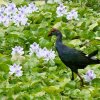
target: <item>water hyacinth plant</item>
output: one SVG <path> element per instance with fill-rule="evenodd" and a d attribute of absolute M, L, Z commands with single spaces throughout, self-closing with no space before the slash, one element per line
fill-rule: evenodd
<path fill-rule="evenodd" d="M 32 14 L 30 13 L 38 11 L 38 7 L 36 7 L 36 5 L 32 3 L 28 4 L 28 6 L 23 6 L 22 8 L 22 6 L 17 8 L 15 4 L 13 3 L 9 3 L 6 7 L 4 6 L 5 7 L 0 7 L 0 23 L 7 27 L 12 23 L 13 23 L 17 26 L 24 25 L 24 26 L 29 24 L 28 21 L 27 15 L 28 16 L 30 15 L 28 14 Z"/>
<path fill-rule="evenodd" d="M 64 44 L 79 50 L 87 54 L 87 55 L 96 50 L 100 51 L 100 31 L 99 29 L 100 25 L 100 12 L 94 9 L 93 8 L 95 4 L 89 8 L 86 3 L 81 6 L 81 5 L 74 0 L 68 0 L 58 5 L 58 3 L 49 4 L 49 3 L 42 5 L 42 1 L 34 0 L 35 4 L 34 3 L 26 2 L 26 1 L 16 5 L 14 3 L 10 3 L 6 6 L 1 6 L 0 9 L 0 88 L 0 100 L 73 100 L 99 100 L 100 96 L 100 64 L 91 65 L 87 66 L 84 70 L 79 70 L 79 72 L 84 78 L 84 87 L 81 88 L 79 78 L 75 79 L 75 81 L 70 80 L 71 73 L 69 69 L 61 62 L 54 46 L 56 37 L 49 38 L 47 36 L 52 27 L 56 26 L 62 32 L 63 38 L 63 42 Z M 95 55 L 100 60 L 100 52 Z M 88 68 L 92 70 L 92 71 L 87 72 Z M 86 84 L 90 82 L 92 84 Z M 84 76 L 86 72 L 85 77 Z M 98 8 L 99 11 L 99 7 Z"/>
<path fill-rule="evenodd" d="M 73 19 L 78 20 L 78 12 L 74 9 L 69 12 L 67 11 L 67 7 L 65 6 L 61 3 L 62 4 L 58 4 L 60 5 L 58 6 L 56 11 L 57 17 L 61 17 L 65 15 L 66 15 L 66 19 L 68 20 L 72 20 Z"/>
<path fill-rule="evenodd" d="M 47 50 L 47 48 L 46 47 L 42 49 L 42 48 L 39 47 L 39 43 L 38 45 L 35 41 L 34 43 L 30 45 L 30 53 L 29 54 L 31 55 L 35 53 L 38 58 L 43 58 L 45 61 L 54 60 L 56 55 L 55 56 L 55 52 L 51 50 Z"/>

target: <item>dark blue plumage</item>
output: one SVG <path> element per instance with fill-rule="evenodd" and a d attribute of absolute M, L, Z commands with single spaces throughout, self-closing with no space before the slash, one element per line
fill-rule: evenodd
<path fill-rule="evenodd" d="M 56 37 L 57 35 L 56 45 L 56 49 L 58 52 L 58 54 L 61 60 L 65 65 L 71 69 L 72 73 L 72 80 L 74 80 L 74 77 L 73 72 L 76 73 L 80 78 L 83 86 L 83 80 L 81 76 L 79 75 L 78 70 L 79 69 L 84 69 L 87 65 L 92 64 L 96 64 L 100 63 L 100 60 L 95 59 L 97 60 L 95 60 L 91 58 L 93 56 L 98 52 L 96 51 L 87 56 L 82 52 L 72 48 L 70 48 L 66 46 L 62 43 L 62 35 L 60 31 L 56 29 L 52 29 L 50 33 L 49 32 L 49 36 L 55 35 Z"/>

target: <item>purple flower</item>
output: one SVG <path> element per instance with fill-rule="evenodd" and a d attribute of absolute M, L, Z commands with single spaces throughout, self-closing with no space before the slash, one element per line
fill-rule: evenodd
<path fill-rule="evenodd" d="M 31 3 L 27 6 L 23 6 L 22 8 L 22 6 L 17 8 L 15 4 L 14 3 L 10 3 L 5 7 L 1 7 L 0 10 L 0 23 L 1 23 L 5 26 L 7 27 L 11 24 L 9 23 L 14 23 L 14 25 L 18 26 L 18 27 L 22 25 L 25 26 L 25 25 L 29 25 L 28 20 L 28 18 L 26 17 L 28 17 L 30 13 L 37 11 L 38 11 L 38 9 L 36 5 L 32 3 Z"/>
<path fill-rule="evenodd" d="M 27 8 L 27 6 L 25 6 L 18 8 L 19 12 L 19 13 L 26 14 L 28 13 Z"/>
<path fill-rule="evenodd" d="M 61 3 L 57 8 L 56 13 L 57 13 L 57 17 L 60 17 L 64 15 L 65 14 L 67 14 L 67 11 L 65 6 Z"/>
<path fill-rule="evenodd" d="M 38 45 L 35 41 L 34 43 L 30 45 L 30 53 L 28 54 L 32 55 L 34 53 L 38 52 L 40 48 L 39 47 L 39 43 Z"/>
<path fill-rule="evenodd" d="M 17 6 L 13 3 L 9 3 L 7 7 L 5 9 L 4 13 L 7 15 L 11 15 L 12 14 L 13 15 L 19 10 L 15 7 Z"/>
<path fill-rule="evenodd" d="M 17 69 L 15 73 L 15 76 L 19 77 L 22 76 L 23 71 L 22 71 L 19 69 Z"/>
<path fill-rule="evenodd" d="M 46 47 L 42 49 L 42 48 L 39 47 L 39 43 L 38 45 L 35 41 L 31 46 L 30 44 L 30 53 L 28 54 L 32 55 L 34 52 L 38 58 L 43 58 L 44 61 L 54 60 L 55 56 L 56 56 L 54 51 L 50 50 L 49 51 Z"/>
<path fill-rule="evenodd" d="M 91 70 L 87 71 L 86 75 L 84 75 L 85 81 L 90 82 L 95 78 L 96 78 L 96 76 L 94 72 L 92 71 L 94 70 Z"/>
<path fill-rule="evenodd" d="M 11 52 L 12 57 L 14 55 L 23 55 L 24 53 L 23 48 L 19 46 L 14 46 L 16 47 L 12 48 L 12 54 Z"/>
<path fill-rule="evenodd" d="M 72 20 L 73 19 L 78 20 L 78 15 L 77 11 L 75 11 L 74 9 L 72 10 L 69 12 L 68 11 L 67 17 L 66 15 L 67 20 Z"/>
<path fill-rule="evenodd" d="M 28 8 L 28 13 L 32 13 L 33 12 L 38 11 L 38 7 L 35 7 L 37 6 L 33 3 L 31 3 L 29 4 L 27 10 Z"/>
<path fill-rule="evenodd" d="M 9 74 L 11 75 L 16 74 L 14 75 L 18 77 L 22 76 L 23 71 L 21 71 L 22 67 L 22 66 L 15 64 L 14 64 L 10 66 L 9 71 L 10 69 Z"/>

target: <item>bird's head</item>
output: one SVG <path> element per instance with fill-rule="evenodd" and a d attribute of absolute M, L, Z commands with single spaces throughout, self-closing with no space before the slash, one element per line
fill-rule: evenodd
<path fill-rule="evenodd" d="M 48 36 L 50 36 L 54 35 L 58 36 L 59 32 L 60 31 L 55 28 L 54 28 L 49 32 Z"/>

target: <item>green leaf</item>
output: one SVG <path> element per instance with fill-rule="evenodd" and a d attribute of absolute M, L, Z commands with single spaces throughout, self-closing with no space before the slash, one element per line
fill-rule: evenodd
<path fill-rule="evenodd" d="M 75 46 L 78 46 L 82 44 L 82 43 L 79 39 L 75 39 L 73 40 L 72 40 L 68 43 Z"/>
<path fill-rule="evenodd" d="M 40 97 L 44 95 L 45 95 L 45 91 L 41 91 L 35 94 L 36 97 Z"/>
<path fill-rule="evenodd" d="M 44 90 L 49 93 L 58 93 L 62 90 L 58 87 L 60 86 L 48 86 L 50 87 L 45 87 Z"/>
<path fill-rule="evenodd" d="M 57 66 L 53 66 L 55 67 L 49 67 L 50 72 L 51 71 L 55 71 L 57 68 Z"/>
<path fill-rule="evenodd" d="M 96 79 L 92 80 L 92 85 L 96 87 L 100 87 L 100 83 L 99 85 L 100 82 L 100 78 L 94 78 Z"/>
<path fill-rule="evenodd" d="M 98 27 L 98 23 L 96 22 L 94 23 L 91 25 L 90 25 L 88 30 L 90 31 L 93 30 L 97 25 Z"/>
<path fill-rule="evenodd" d="M 43 37 L 42 37 L 39 39 L 39 43 L 41 47 L 47 47 L 49 44 L 48 40 L 47 40 Z"/>
<path fill-rule="evenodd" d="M 20 4 L 25 0 L 12 0 L 12 2 L 14 2 L 16 4 Z"/>
<path fill-rule="evenodd" d="M 7 5 L 7 1 L 6 3 L 5 0 L 0 0 L 0 5 L 5 4 L 3 5 Z"/>
<path fill-rule="evenodd" d="M 5 71 L 3 72 L 8 72 L 9 70 L 9 66 L 8 65 L 4 63 L 0 63 L 0 70 Z"/>
<path fill-rule="evenodd" d="M 55 28 L 59 29 L 59 27 L 61 27 L 62 22 L 60 22 L 62 21 L 58 22 L 52 27 Z"/>
<path fill-rule="evenodd" d="M 68 87 L 72 89 L 75 89 L 76 83 L 74 81 L 70 81 L 65 85 Z"/>

